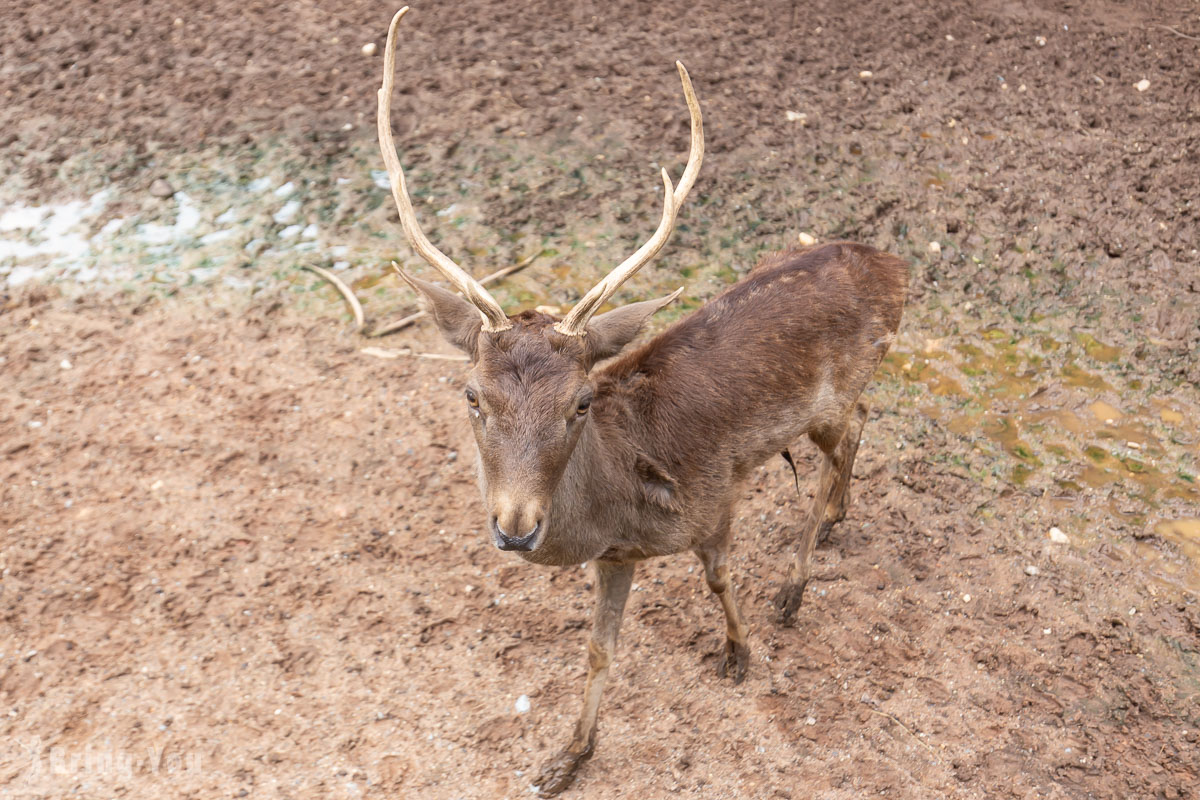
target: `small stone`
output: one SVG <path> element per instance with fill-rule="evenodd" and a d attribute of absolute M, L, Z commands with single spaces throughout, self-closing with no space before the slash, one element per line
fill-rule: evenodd
<path fill-rule="evenodd" d="M 370 42 L 362 45 L 361 51 L 363 55 L 369 57 L 375 55 L 377 50 L 377 46 L 374 42 Z"/>
<path fill-rule="evenodd" d="M 1042 36 L 1035 37 L 1035 42 L 1039 47 L 1043 47 L 1047 45 L 1047 40 Z"/>
<path fill-rule="evenodd" d="M 1049 537 L 1052 542 L 1058 544 L 1068 544 L 1070 540 L 1064 532 L 1057 527 L 1052 527 L 1049 531 Z"/>
<path fill-rule="evenodd" d="M 971 595 L 969 594 L 964 594 L 962 597 L 962 601 L 965 602 L 970 602 L 971 600 Z"/>
<path fill-rule="evenodd" d="M 1150 81 L 1146 79 L 1141 79 L 1138 83 L 1134 84 L 1134 88 L 1136 88 L 1138 92 L 1143 92 L 1149 89 L 1150 85 Z"/>
<path fill-rule="evenodd" d="M 805 724 L 809 726 L 815 725 L 817 721 L 814 717 L 810 716 L 805 719 Z"/>
<path fill-rule="evenodd" d="M 799 243 L 803 246 L 812 246 L 817 242 L 816 238 L 807 232 L 803 232 L 799 234 L 798 239 Z"/>
<path fill-rule="evenodd" d="M 524 695 L 519 696 L 514 705 L 515 712 L 523 714 L 528 712 L 531 707 L 531 703 L 529 697 L 523 694 Z"/>
<path fill-rule="evenodd" d="M 936 255 L 940 255 L 941 251 L 941 244 L 937 241 L 930 241 L 928 247 L 929 253 Z"/>
<path fill-rule="evenodd" d="M 73 365 L 68 359 L 64 359 L 60 361 L 60 368 L 66 370 L 71 369 Z"/>
<path fill-rule="evenodd" d="M 798 121 L 803 123 L 807 118 L 807 114 L 802 112 L 796 112 L 790 110 L 786 112 L 786 119 L 790 122 L 796 122 Z"/>
<path fill-rule="evenodd" d="M 868 70 L 864 70 L 859 72 L 860 79 L 868 79 L 873 77 L 873 73 Z"/>
<path fill-rule="evenodd" d="M 160 178 L 153 181 L 148 189 L 152 197 L 163 198 L 171 197 L 176 191 L 169 182 L 164 179 Z"/>
<path fill-rule="evenodd" d="M 1040 575 L 1040 570 L 1037 566 L 1031 565 L 1027 565 L 1024 569 L 1025 574 L 1029 576 L 1035 577 Z"/>

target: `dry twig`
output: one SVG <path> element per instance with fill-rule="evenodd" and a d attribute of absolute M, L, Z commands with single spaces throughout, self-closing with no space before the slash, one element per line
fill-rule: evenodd
<path fill-rule="evenodd" d="M 396 321 L 384 325 L 368 333 L 368 337 L 375 338 L 390 334 L 406 328 L 427 315 L 424 311 L 418 311 Z M 541 254 L 540 250 L 517 263 L 496 271 L 486 276 L 479 281 L 481 286 L 486 286 L 502 279 L 524 268 L 534 261 Z"/>
<path fill-rule="evenodd" d="M 361 305 L 351 289 L 339 278 L 329 271 L 317 266 L 305 264 L 301 268 L 310 270 L 332 283 L 350 306 L 356 321 L 355 331 L 361 331 L 365 324 L 364 312 Z"/>
<path fill-rule="evenodd" d="M 1164 29 L 1180 37 L 1188 40 L 1200 42 L 1200 37 L 1189 35 L 1181 32 L 1172 27 L 1166 25 L 1158 24 L 1157 27 Z"/>
<path fill-rule="evenodd" d="M 409 357 L 434 360 L 459 361 L 467 361 L 468 357 L 464 355 L 452 354 L 448 355 L 435 353 L 417 353 L 408 348 L 395 350 L 373 347 L 369 347 L 359 350 L 364 354 L 385 359 L 394 359 L 402 357 Z"/>
<path fill-rule="evenodd" d="M 872 708 L 867 708 L 870 712 L 884 717 L 897 724 L 919 744 L 923 747 L 937 760 L 936 754 L 932 747 L 918 736 L 896 717 L 889 713 L 877 710 Z"/>

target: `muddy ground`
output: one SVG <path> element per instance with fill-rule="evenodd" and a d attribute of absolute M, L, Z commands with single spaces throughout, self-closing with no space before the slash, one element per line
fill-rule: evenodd
<path fill-rule="evenodd" d="M 737 688 L 716 677 L 724 623 L 689 555 L 651 561 L 640 569 L 601 717 L 600 747 L 570 796 L 750 798 L 1200 798 L 1200 244 L 1195 189 L 1200 182 L 1200 16 L 1191 2 L 495 3 L 419 5 L 406 21 L 394 126 L 428 233 L 478 275 L 532 255 L 536 260 L 494 292 L 511 309 L 568 304 L 654 228 L 656 164 L 681 171 L 688 123 L 670 61 L 687 63 L 704 107 L 709 148 L 702 176 L 663 256 L 622 290 L 621 301 L 688 286 L 665 325 L 744 273 L 760 252 L 791 245 L 799 234 L 862 240 L 913 260 L 912 294 L 899 341 L 876 380 L 848 518 L 817 553 L 818 573 L 793 629 L 774 626 L 770 609 L 804 512 L 781 459 L 758 471 L 737 507 L 734 571 L 753 634 L 750 676 Z M 461 398 L 462 363 L 362 353 L 364 347 L 449 353 L 425 326 L 373 342 L 352 331 L 339 296 L 298 264 L 325 265 L 354 286 L 372 323 L 411 311 L 414 300 L 384 275 L 391 257 L 421 272 L 394 223 L 371 126 L 382 59 L 360 49 L 381 39 L 392 9 L 363 1 L 280 5 L 218 2 L 184 17 L 168 2 L 30 3 L 0 12 L 0 531 L 0 794 L 21 797 L 524 797 L 538 765 L 568 737 L 582 688 L 591 586 L 585 569 L 536 569 L 494 549 L 484 537 Z"/>

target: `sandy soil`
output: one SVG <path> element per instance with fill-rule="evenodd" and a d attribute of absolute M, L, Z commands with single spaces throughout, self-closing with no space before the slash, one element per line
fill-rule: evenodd
<path fill-rule="evenodd" d="M 817 555 L 819 571 L 794 628 L 775 628 L 769 608 L 803 514 L 783 461 L 761 468 L 739 502 L 734 570 L 753 633 L 750 676 L 737 688 L 716 678 L 724 621 L 689 557 L 654 560 L 640 570 L 602 712 L 600 745 L 571 797 L 1200 798 L 1200 389 L 1200 260 L 1197 256 L 1197 12 L 1189 2 L 1119 2 L 506 4 L 475 1 L 415 9 L 397 101 L 397 138 L 431 208 L 466 210 L 429 218 L 429 232 L 451 252 L 506 263 L 539 242 L 545 256 L 496 293 L 509 306 L 567 302 L 654 225 L 653 162 L 679 169 L 687 123 L 669 61 L 685 59 L 704 104 L 710 154 L 669 251 L 624 292 L 633 299 L 688 280 L 684 312 L 800 232 L 862 240 L 914 259 L 913 295 L 895 353 L 879 373 L 847 518 Z M 0 283 L 0 793 L 20 797 L 527 797 L 532 771 L 568 737 L 582 687 L 590 589 L 586 570 L 539 570 L 493 549 L 482 533 L 457 363 L 366 355 L 329 288 L 241 255 L 215 270 L 252 282 Z M 159 214 L 147 189 L 159 177 L 192 191 L 204 217 L 229 205 L 205 175 L 236 189 L 267 168 L 309 190 L 322 243 L 356 242 L 350 272 L 374 319 L 412 302 L 380 279 L 382 260 L 404 247 L 368 171 L 377 167 L 371 126 L 380 62 L 359 47 L 379 42 L 392 9 L 361 1 L 301 5 L 285 17 L 276 3 L 217 3 L 178 21 L 171 3 L 28 3 L 0 14 L 0 119 L 5 204 L 49 202 L 111 189 L 117 215 Z M 381 345 L 445 352 L 421 326 Z M 270 237 L 282 227 L 263 206 L 244 235 Z"/>

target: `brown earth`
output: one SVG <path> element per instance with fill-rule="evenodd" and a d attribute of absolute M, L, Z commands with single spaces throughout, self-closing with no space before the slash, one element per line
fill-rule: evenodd
<path fill-rule="evenodd" d="M 1154 521 L 1200 517 L 1194 484 L 1200 416 L 1200 267 L 1195 188 L 1200 182 L 1200 16 L 1191 2 L 1137 2 L 504 4 L 473 1 L 417 8 L 408 21 L 395 128 L 407 159 L 441 190 L 495 164 L 494 153 L 568 147 L 605 157 L 575 171 L 520 167 L 511 187 L 483 180 L 475 193 L 488 227 L 566 239 L 575 220 L 599 217 L 619 231 L 587 275 L 653 225 L 652 161 L 677 166 L 687 124 L 669 62 L 686 61 L 704 105 L 710 150 L 699 185 L 665 257 L 630 286 L 628 297 L 680 280 L 672 263 L 712 260 L 730 273 L 698 272 L 689 289 L 702 295 L 746 269 L 754 251 L 788 244 L 800 230 L 863 240 L 915 259 L 913 292 L 897 356 L 881 374 L 855 472 L 851 513 L 826 546 L 795 629 L 770 623 L 770 602 L 802 517 L 783 461 L 766 465 L 743 493 L 733 567 L 753 630 L 751 675 L 738 688 L 716 678 L 723 619 L 688 556 L 652 561 L 640 570 L 602 712 L 599 752 L 581 773 L 575 797 L 1200 798 L 1200 591 L 1190 535 L 1155 535 Z M 0 790 L 9 797 L 527 797 L 532 771 L 568 737 L 582 687 L 590 588 L 586 571 L 536 569 L 494 550 L 483 535 L 461 402 L 462 364 L 363 356 L 363 340 L 330 321 L 333 297 L 318 304 L 284 284 L 245 296 L 198 287 L 170 298 L 149 289 L 92 297 L 75 285 L 7 291 L 0 319 Z M 0 136 L 6 192 L 38 199 L 109 186 L 136 197 L 181 153 L 219 154 L 233 161 L 269 141 L 293 155 L 295 175 L 312 181 L 369 152 L 380 58 L 361 55 L 362 43 L 379 42 L 392 9 L 373 3 L 216 3 L 176 23 L 173 3 L 27 3 L 0 13 Z M 1154 423 L 1108 433 L 1172 467 L 1089 465 L 1104 477 L 990 432 L 970 411 L 1009 417 L 1069 407 L 1080 414 L 1097 398 Z M 990 369 L 1021 384 L 1021 395 L 942 393 L 925 371 L 932 361 L 969 390 Z M 936 360 L 947 338 L 996 354 L 996 362 Z M 441 347 L 420 328 L 385 346 Z M 1070 546 L 1046 538 L 1052 524 L 1069 530 Z"/>

